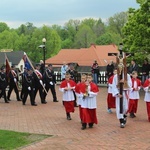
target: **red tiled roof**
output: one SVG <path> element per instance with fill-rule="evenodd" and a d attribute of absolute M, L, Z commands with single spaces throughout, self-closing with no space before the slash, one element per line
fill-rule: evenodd
<path fill-rule="evenodd" d="M 116 62 L 116 60 L 115 56 L 108 56 L 108 53 L 117 53 L 118 51 L 117 46 L 115 45 L 90 45 L 92 46 L 88 48 L 74 49 L 64 49 L 60 50 L 58 54 L 46 60 L 46 64 L 50 63 L 52 64 L 59 65 L 63 64 L 64 60 L 67 63 L 76 63 L 80 66 L 91 66 L 94 60 L 98 60 L 97 61 L 100 67 L 101 66 L 106 66 L 108 61 L 113 60 L 111 61 Z"/>

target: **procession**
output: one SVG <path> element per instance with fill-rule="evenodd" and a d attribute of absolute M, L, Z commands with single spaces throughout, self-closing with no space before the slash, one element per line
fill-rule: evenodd
<path fill-rule="evenodd" d="M 40 97 L 41 104 L 47 104 L 47 100 L 51 98 L 53 102 L 59 102 L 57 98 L 55 87 L 56 81 L 56 77 L 54 73 L 52 64 L 48 64 L 46 69 L 45 66 L 43 72 L 42 64 L 38 63 L 34 68 L 28 56 L 25 60 L 25 64 L 24 71 L 21 75 L 21 90 L 19 90 L 18 81 L 19 78 L 14 66 L 9 67 L 8 63 L 8 59 L 6 56 L 6 67 L 4 66 L 1 67 L 0 76 L 0 98 L 3 98 L 5 103 L 11 103 L 11 94 L 14 89 L 16 96 L 16 101 L 21 101 L 22 105 L 26 105 L 26 101 L 30 100 L 31 106 L 37 106 L 36 99 L 37 96 Z M 150 123 L 150 78 L 147 77 L 143 82 L 138 78 L 138 73 L 134 65 L 131 71 L 130 67 L 129 69 L 131 73 L 127 72 L 126 63 L 126 56 L 124 57 L 125 54 L 121 51 L 116 55 L 117 63 L 117 67 L 112 70 L 111 74 L 108 78 L 108 95 L 106 95 L 108 110 L 107 108 L 108 113 L 112 113 L 112 108 L 116 108 L 116 116 L 120 124 L 120 128 L 125 128 L 127 121 L 128 117 L 132 118 L 136 117 L 135 113 L 137 112 L 138 104 L 140 97 L 139 93 L 142 88 L 145 93 L 144 100 L 146 103 L 146 107 L 148 119 Z M 71 113 L 74 113 L 75 109 L 73 108 L 78 107 L 79 111 L 79 116 L 81 123 L 81 129 L 84 130 L 88 127 L 93 129 L 93 125 L 98 123 L 97 112 L 96 114 L 98 96 L 97 96 L 101 89 L 97 84 L 97 78 L 95 81 L 95 74 L 98 69 L 98 64 L 96 60 L 91 67 L 91 73 L 87 74 L 81 74 L 81 81 L 75 81 L 76 72 L 71 64 L 69 67 L 64 61 L 64 63 L 61 68 L 61 78 L 62 80 L 59 86 L 59 92 L 63 93 L 61 100 L 65 110 L 67 120 L 72 120 Z M 47 97 L 49 89 L 51 92 L 51 97 Z M 147 69 L 149 74 L 149 63 Z M 8 89 L 8 91 L 5 90 Z M 39 93 L 39 95 L 36 94 Z"/>

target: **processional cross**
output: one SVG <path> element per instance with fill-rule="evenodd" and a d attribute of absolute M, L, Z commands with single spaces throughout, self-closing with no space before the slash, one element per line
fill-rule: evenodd
<path fill-rule="evenodd" d="M 119 89 L 119 94 L 122 95 L 123 95 L 123 90 L 124 88 L 128 88 L 127 79 L 127 70 L 126 61 L 127 57 L 128 57 L 132 54 L 130 53 L 125 53 L 122 51 L 123 45 L 124 44 L 120 43 L 119 48 L 119 53 L 108 53 L 108 56 L 116 56 L 117 71 L 118 81 L 118 85 L 117 85 Z M 120 97 L 120 112 L 122 115 L 123 111 L 123 97 L 124 96 Z M 133 54 L 132 55 L 133 57 Z"/>

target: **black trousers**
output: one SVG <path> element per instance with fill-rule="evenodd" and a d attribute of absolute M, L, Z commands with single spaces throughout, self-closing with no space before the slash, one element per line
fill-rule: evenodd
<path fill-rule="evenodd" d="M 34 97 L 34 91 L 33 90 L 29 91 L 30 90 L 26 90 L 25 89 L 24 94 L 22 101 L 24 105 L 25 104 L 28 96 L 29 94 L 30 98 L 31 105 L 35 104 Z"/>
<path fill-rule="evenodd" d="M 0 88 L 1 92 L 0 95 L 0 99 L 3 95 L 4 97 L 4 101 L 7 102 L 6 93 L 6 88 Z"/>
<path fill-rule="evenodd" d="M 12 83 L 9 84 L 9 89 L 7 97 L 9 99 L 13 89 L 14 89 L 14 92 L 15 90 L 17 100 L 21 99 L 19 97 L 19 93 L 17 85 L 14 83 L 10 84 Z"/>
<path fill-rule="evenodd" d="M 41 99 L 41 103 L 44 102 L 45 102 L 44 96 L 43 87 L 36 87 L 34 91 L 34 99 L 35 99 L 38 91 L 39 91 L 40 99 Z"/>
<path fill-rule="evenodd" d="M 46 84 L 46 87 L 45 88 L 48 94 L 49 89 L 50 89 L 53 97 L 53 101 L 56 101 L 57 99 L 55 87 L 55 85 Z M 46 99 L 46 95 L 47 95 L 45 91 L 44 92 L 44 101 Z"/>

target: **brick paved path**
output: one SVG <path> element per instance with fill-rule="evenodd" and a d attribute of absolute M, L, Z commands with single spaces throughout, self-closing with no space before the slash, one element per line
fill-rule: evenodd
<path fill-rule="evenodd" d="M 150 150 L 150 124 L 147 120 L 146 105 L 143 99 L 143 95 L 141 96 L 141 100 L 139 100 L 139 105 L 137 114 L 137 118 L 132 119 L 128 117 L 127 126 L 123 129 L 119 127 L 119 122 L 116 118 L 115 109 L 114 109 L 112 114 L 108 114 L 106 110 L 106 104 L 107 88 L 100 88 L 99 94 L 97 98 L 98 103 L 97 114 L 99 123 L 91 129 L 81 130 L 81 125 L 80 121 L 77 106 L 74 114 L 72 114 L 72 120 L 70 121 L 66 120 L 64 108 L 61 101 L 62 93 L 58 89 L 58 85 L 56 88 L 59 101 L 58 103 L 52 102 L 51 93 L 48 93 L 47 104 L 41 104 L 38 96 L 37 101 L 38 106 L 31 106 L 28 99 L 26 106 L 23 106 L 21 102 L 16 101 L 13 93 L 12 97 L 12 101 L 8 104 L 4 103 L 2 98 L 0 101 L 0 129 L 3 129 L 16 131 L 43 134 L 53 135 L 53 136 L 42 141 L 25 147 L 21 148 L 21 150 L 128 150 Z"/>

